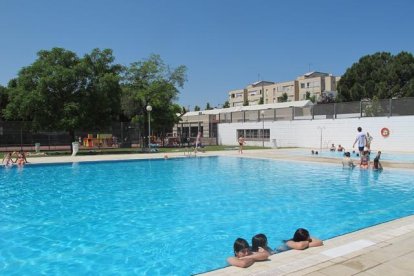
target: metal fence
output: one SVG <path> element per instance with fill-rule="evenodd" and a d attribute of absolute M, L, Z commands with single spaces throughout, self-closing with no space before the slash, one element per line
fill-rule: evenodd
<path fill-rule="evenodd" d="M 69 149 L 73 139 L 68 132 L 60 131 L 34 131 L 30 130 L 30 122 L 18 122 L 0 121 L 0 147 L 2 151 L 9 151 L 22 149 L 27 150 L 35 150 L 35 144 L 40 144 L 41 150 L 64 150 Z M 114 122 L 105 128 L 92 130 L 79 130 L 75 131 L 76 141 L 80 141 L 82 146 L 85 137 L 98 137 L 98 135 L 106 134 L 114 138 L 110 146 L 123 147 L 139 146 L 143 144 L 143 137 L 138 125 L 136 124 L 121 122 Z"/>
<path fill-rule="evenodd" d="M 293 107 L 274 109 L 258 110 L 240 111 L 228 113 L 219 113 L 219 123 L 255 122 L 263 120 L 268 121 L 291 120 L 306 120 L 329 119 L 354 118 L 369 117 L 384 117 L 414 115 L 414 96 L 405 98 L 351 102 L 324 104 L 317 104 L 312 106 L 302 107 Z"/>

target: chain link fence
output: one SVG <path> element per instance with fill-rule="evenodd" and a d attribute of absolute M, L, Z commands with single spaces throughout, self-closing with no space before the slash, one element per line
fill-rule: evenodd
<path fill-rule="evenodd" d="M 31 151 L 36 150 L 70 150 L 71 144 L 74 141 L 69 132 L 61 131 L 34 131 L 30 130 L 30 122 L 18 122 L 0 121 L 0 145 L 1 151 L 6 151 L 27 150 Z M 81 148 L 96 148 L 111 147 L 116 148 L 121 147 L 140 147 L 143 143 L 144 139 L 140 130 L 139 125 L 130 123 L 120 122 L 115 122 L 105 128 L 97 130 L 79 130 L 75 131 L 75 141 L 80 143 Z"/>

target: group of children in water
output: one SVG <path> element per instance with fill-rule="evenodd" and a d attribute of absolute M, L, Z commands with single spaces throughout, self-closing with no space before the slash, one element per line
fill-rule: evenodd
<path fill-rule="evenodd" d="M 11 166 L 14 164 L 19 165 L 17 166 L 22 166 L 28 162 L 25 154 L 22 150 L 18 152 L 8 152 L 8 153 L 4 155 L 2 162 L 3 165 L 6 166 Z M 15 157 L 15 160 L 13 160 L 13 157 Z"/>
<path fill-rule="evenodd" d="M 381 170 L 383 169 L 382 165 L 380 161 L 381 153 L 381 151 L 378 151 L 378 152 L 371 165 L 370 162 L 370 151 L 366 150 L 364 150 L 361 155 L 360 158 L 360 162 L 359 167 L 362 169 L 367 169 L 371 168 L 374 170 Z M 356 166 L 353 161 L 350 157 L 350 152 L 346 152 L 344 153 L 344 157 L 342 160 L 342 164 L 344 168 L 353 168 Z"/>
<path fill-rule="evenodd" d="M 251 266 L 254 262 L 267 260 L 270 255 L 292 249 L 303 250 L 310 247 L 314 247 L 323 245 L 322 241 L 316 238 L 310 236 L 309 231 L 303 228 L 300 228 L 296 230 L 292 239 L 284 241 L 283 245 L 277 249 L 273 250 L 268 246 L 267 237 L 263 234 L 259 234 L 255 235 L 252 239 L 252 246 L 250 247 L 248 242 L 242 238 L 237 238 L 233 246 L 234 252 L 234 256 L 228 258 L 227 261 L 230 265 L 244 268 Z"/>

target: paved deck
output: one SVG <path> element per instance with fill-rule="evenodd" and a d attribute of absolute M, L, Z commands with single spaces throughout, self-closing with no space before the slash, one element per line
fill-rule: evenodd
<path fill-rule="evenodd" d="M 307 275 L 320 276 L 333 275 L 337 276 L 352 275 L 414 275 L 414 215 L 378 225 L 328 240 L 324 241 L 324 246 L 300 251 L 293 250 L 271 256 L 269 261 L 258 262 L 248 268 L 229 267 L 202 274 L 206 276 L 227 275 Z M 126 160 L 156 158 L 164 158 L 165 154 L 159 153 L 149 154 L 105 155 L 65 157 L 45 157 L 29 158 L 30 163 L 50 163 L 96 161 L 111 160 Z M 242 156 L 249 158 L 265 158 L 312 162 L 322 162 L 340 166 L 341 159 L 299 156 L 290 154 L 289 150 L 246 150 Z M 383 161 L 382 163 L 385 169 L 393 168 L 408 169 L 414 169 L 414 164 L 402 163 L 392 163 Z M 233 156 L 241 156 L 236 150 L 226 151 L 203 153 L 198 153 L 198 156 L 212 156 L 216 155 Z M 183 152 L 167 153 L 169 158 L 174 157 L 184 157 Z"/>

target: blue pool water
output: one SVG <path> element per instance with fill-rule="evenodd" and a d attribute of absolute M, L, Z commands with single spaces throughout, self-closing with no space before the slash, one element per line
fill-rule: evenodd
<path fill-rule="evenodd" d="M 336 165 L 312 164 L 241 158 L 212 157 L 208 158 L 192 158 L 50 165 L 33 165 L 22 168 L 0 169 L 0 275 L 39 275 L 136 274 L 159 275 L 188 275 L 226 266 L 225 258 L 232 254 L 233 241 L 239 236 L 250 240 L 256 233 L 265 233 L 268 237 L 270 246 L 277 247 L 283 239 L 288 239 L 298 227 L 308 228 L 312 235 L 325 239 L 414 213 L 414 173 L 407 171 L 398 170 L 378 172 L 358 169 L 346 170 Z"/>

